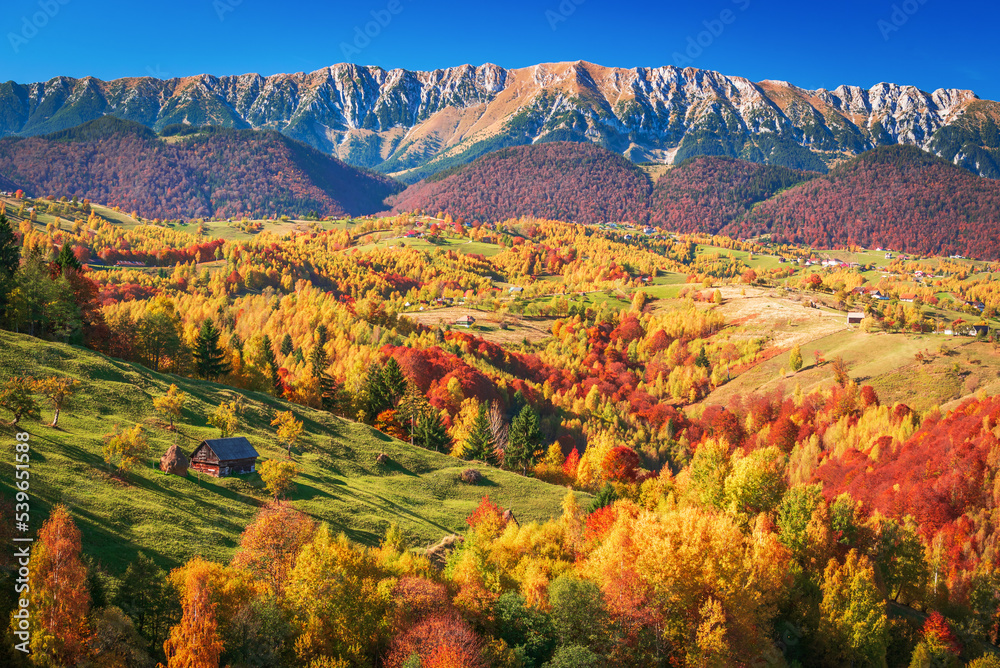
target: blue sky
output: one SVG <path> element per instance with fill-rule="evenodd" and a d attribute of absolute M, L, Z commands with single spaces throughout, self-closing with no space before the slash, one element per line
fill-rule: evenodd
<path fill-rule="evenodd" d="M 489 62 L 512 68 L 543 62 L 582 60 L 623 67 L 683 64 L 756 79 L 784 79 L 806 88 L 833 87 L 845 83 L 868 87 L 882 81 L 912 84 L 929 91 L 941 87 L 970 88 L 985 98 L 1000 99 L 1000 52 L 996 48 L 996 26 L 1000 24 L 1000 8 L 994 3 L 959 0 L 879 0 L 814 3 L 767 0 L 712 0 L 708 2 L 635 2 L 631 0 L 521 0 L 474 2 L 435 2 L 431 0 L 363 0 L 352 3 L 244 0 L 4 0 L 0 15 L 0 81 L 32 82 L 62 75 L 110 78 L 149 75 L 168 77 L 202 73 L 223 74 L 311 71 L 344 60 L 390 68 L 424 69 Z"/>

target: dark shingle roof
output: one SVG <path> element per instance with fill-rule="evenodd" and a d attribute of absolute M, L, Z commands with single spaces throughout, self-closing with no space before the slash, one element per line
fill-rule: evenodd
<path fill-rule="evenodd" d="M 209 446 L 215 453 L 220 460 L 233 460 L 240 459 L 255 458 L 259 456 L 257 452 L 245 437 L 229 437 L 231 438 L 208 439 L 203 442 Z"/>

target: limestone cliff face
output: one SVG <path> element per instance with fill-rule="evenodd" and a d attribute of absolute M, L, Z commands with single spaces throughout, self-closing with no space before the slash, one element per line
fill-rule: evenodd
<path fill-rule="evenodd" d="M 910 86 L 879 84 L 868 90 L 850 86 L 808 91 L 780 81 L 755 82 L 706 70 L 673 67 L 621 69 L 577 62 L 548 64 L 509 70 L 494 65 L 464 66 L 424 72 L 340 64 L 309 73 L 225 76 L 204 75 L 162 80 L 147 77 L 109 81 L 60 77 L 39 84 L 0 83 L 0 136 L 45 134 L 109 114 L 159 129 L 172 123 L 274 129 L 346 161 L 414 180 L 434 170 L 465 162 L 496 148 L 553 140 L 594 142 L 638 161 L 674 162 L 699 154 L 725 155 L 801 168 L 818 169 L 879 145 L 914 144 L 960 163 L 971 155 L 988 163 L 997 155 L 961 122 L 969 105 L 979 105 L 986 117 L 996 119 L 998 104 L 979 100 L 972 91 L 945 89 L 927 93 Z M 974 162 L 964 166 L 986 174 Z"/>

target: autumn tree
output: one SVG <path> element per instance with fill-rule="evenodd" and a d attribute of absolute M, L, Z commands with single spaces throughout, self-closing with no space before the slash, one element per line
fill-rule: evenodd
<path fill-rule="evenodd" d="M 30 643 L 32 662 L 39 665 L 76 666 L 85 659 L 90 638 L 90 631 L 87 619 L 90 607 L 86 568 L 81 558 L 81 535 L 65 506 L 60 504 L 53 508 L 48 520 L 43 525 L 31 553 L 30 567 L 31 635 Z M 16 619 L 13 630 L 19 630 Z"/>
<path fill-rule="evenodd" d="M 208 420 L 209 424 L 220 430 L 220 438 L 226 438 L 232 435 L 235 431 L 238 424 L 237 414 L 238 410 L 237 403 L 235 401 L 227 403 L 220 403 Z"/>
<path fill-rule="evenodd" d="M 182 606 L 183 614 L 180 622 L 171 629 L 170 635 L 164 644 L 164 650 L 167 660 L 167 668 L 218 668 L 223 647 L 219 634 L 216 613 L 217 604 L 213 601 L 210 585 L 210 571 L 207 563 L 197 557 L 183 567 Z"/>
<path fill-rule="evenodd" d="M 160 371 L 162 362 L 167 358 L 176 358 L 181 348 L 181 321 L 173 301 L 162 295 L 152 302 L 144 314 L 140 316 L 135 326 L 136 345 L 143 359 L 156 371 Z"/>
<path fill-rule="evenodd" d="M 180 418 L 187 395 L 178 388 L 176 384 L 171 384 L 166 394 L 153 399 L 154 410 L 169 418 L 169 430 L 174 430 L 174 422 L 175 418 Z"/>
<path fill-rule="evenodd" d="M 887 632 L 887 617 L 885 603 L 877 587 L 872 566 L 867 557 L 851 549 L 843 565 L 831 559 L 823 574 L 821 612 L 819 632 L 820 639 L 826 645 L 828 656 L 837 663 L 856 663 L 860 665 L 884 666 L 886 662 Z"/>
<path fill-rule="evenodd" d="M 64 377 L 53 376 L 47 378 L 41 379 L 35 382 L 35 391 L 47 399 L 51 405 L 54 411 L 53 420 L 49 427 L 56 427 L 62 409 L 74 391 L 78 383 L 75 379 Z"/>
<path fill-rule="evenodd" d="M 231 370 L 227 354 L 219 344 L 220 333 L 212 320 L 208 318 L 203 322 L 196 339 L 193 355 L 197 373 L 203 378 L 214 381 Z"/>
<path fill-rule="evenodd" d="M 285 444 L 287 456 L 291 457 L 291 449 L 303 432 L 304 428 L 302 420 L 296 420 L 292 411 L 286 411 L 277 414 L 275 418 L 272 420 L 271 425 L 277 427 L 277 436 L 280 441 Z"/>
<path fill-rule="evenodd" d="M 792 371 L 797 373 L 803 367 L 803 360 L 800 348 L 798 344 L 795 344 L 790 352 L 789 365 Z"/>
<path fill-rule="evenodd" d="M 325 525 L 320 527 L 299 554 L 286 582 L 286 600 L 293 615 L 293 624 L 298 637 L 295 647 L 297 658 L 304 663 L 323 657 L 341 659 L 354 665 L 370 665 L 370 657 L 380 642 L 381 630 L 387 622 L 390 600 L 378 586 L 383 574 L 375 555 L 367 548 L 351 544 L 345 536 L 332 537 Z"/>
<path fill-rule="evenodd" d="M 13 418 L 9 425 L 14 427 L 24 418 L 40 418 L 39 406 L 34 396 L 35 383 L 32 379 L 24 377 L 13 377 L 8 379 L 0 390 L 0 407 L 12 414 Z"/>
<path fill-rule="evenodd" d="M 264 462 L 259 469 L 260 476 L 270 494 L 276 499 L 281 498 L 292 489 L 294 479 L 299 473 L 299 468 L 295 463 L 287 461 L 280 461 L 272 459 Z"/>
<path fill-rule="evenodd" d="M 105 443 L 103 449 L 104 460 L 108 465 L 113 467 L 121 474 L 126 473 L 142 462 L 149 452 L 149 445 L 140 424 L 120 431 L 116 424 L 114 433 L 104 435 Z"/>
<path fill-rule="evenodd" d="M 277 595 L 283 592 L 286 577 L 303 545 L 311 538 L 316 528 L 314 523 L 308 516 L 292 507 L 289 503 L 279 501 L 270 503 L 260 510 L 251 524 L 247 526 L 240 538 L 240 543 L 232 562 L 233 566 L 248 570 L 257 578 L 266 583 L 272 593 Z"/>

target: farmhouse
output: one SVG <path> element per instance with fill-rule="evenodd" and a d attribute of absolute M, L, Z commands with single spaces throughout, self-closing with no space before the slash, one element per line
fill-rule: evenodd
<path fill-rule="evenodd" d="M 458 326 L 471 327 L 475 322 L 475 318 L 470 315 L 463 315 L 456 320 L 455 323 Z"/>
<path fill-rule="evenodd" d="M 214 477 L 225 477 L 230 475 L 250 473 L 254 473 L 258 453 L 245 437 L 229 437 L 231 438 L 209 439 L 201 442 L 190 456 L 190 467 Z"/>
<path fill-rule="evenodd" d="M 848 312 L 848 324 L 860 324 L 865 316 L 864 312 Z"/>

